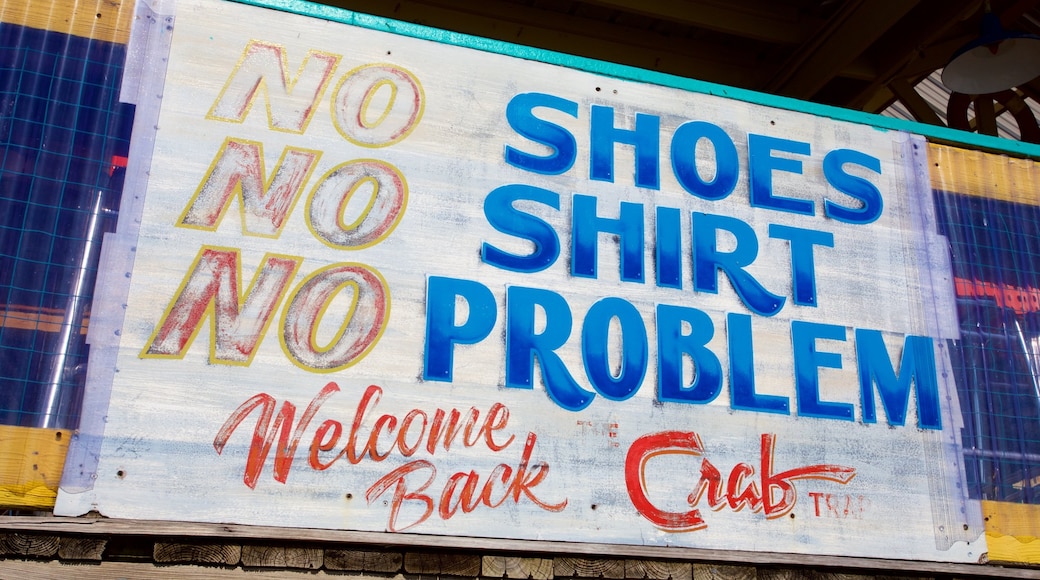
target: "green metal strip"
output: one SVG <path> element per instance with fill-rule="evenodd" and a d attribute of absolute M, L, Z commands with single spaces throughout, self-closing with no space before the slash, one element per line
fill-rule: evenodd
<path fill-rule="evenodd" d="M 1040 145 L 1000 138 L 820 104 L 687 78 L 649 70 L 459 33 L 365 14 L 302 0 L 231 0 L 238 2 L 410 37 L 561 66 L 625 80 L 657 85 L 728 98 L 740 101 L 874 127 L 879 130 L 898 130 L 920 135 L 932 140 L 973 149 L 987 150 L 1016 156 L 1040 159 Z"/>

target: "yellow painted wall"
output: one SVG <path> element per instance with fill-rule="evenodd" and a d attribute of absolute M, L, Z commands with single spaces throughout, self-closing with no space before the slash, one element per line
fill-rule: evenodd
<path fill-rule="evenodd" d="M 125 44 L 128 39 L 134 8 L 134 0 L 4 0 L 0 5 L 0 21 L 30 27 Z"/>
<path fill-rule="evenodd" d="M 0 425 L 0 508 L 48 509 L 54 506 L 56 496 L 72 431 Z"/>

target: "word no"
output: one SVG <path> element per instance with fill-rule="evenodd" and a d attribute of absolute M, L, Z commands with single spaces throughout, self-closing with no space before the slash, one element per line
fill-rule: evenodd
<path fill-rule="evenodd" d="M 366 355 L 381 335 L 389 317 L 389 288 L 379 272 L 369 265 L 353 262 L 334 263 L 309 274 L 290 291 L 289 286 L 304 257 L 268 253 L 261 261 L 246 291 L 241 290 L 242 267 L 238 248 L 202 246 L 141 353 L 142 358 L 183 358 L 207 317 L 212 318 L 211 363 L 249 366 L 280 304 L 286 303 L 278 329 L 285 354 L 296 365 L 315 372 L 330 372 L 346 368 Z M 227 137 L 175 225 L 182 228 L 215 231 L 235 198 L 238 202 L 243 236 L 278 238 L 323 152 L 286 146 L 272 171 L 265 168 L 262 142 Z M 407 183 L 397 167 L 378 159 L 356 159 L 333 166 L 313 184 L 304 204 L 307 228 L 324 244 L 340 250 L 357 250 L 373 246 L 386 238 L 399 222 L 407 204 Z M 210 121 L 242 123 L 258 98 L 265 101 L 269 130 L 303 134 L 312 118 L 342 56 L 320 51 L 309 52 L 294 79 L 289 72 L 283 46 L 251 40 L 206 117 Z M 337 83 L 331 95 L 332 123 L 339 134 L 350 143 L 367 148 L 387 147 L 406 137 L 420 121 L 424 105 L 423 91 L 412 73 L 390 64 L 370 64 L 348 71 Z M 317 344 L 316 331 L 332 300 L 343 291 L 352 293 L 351 304 L 330 344 Z M 364 208 L 352 223 L 345 223 L 342 216 L 347 205 Z"/>

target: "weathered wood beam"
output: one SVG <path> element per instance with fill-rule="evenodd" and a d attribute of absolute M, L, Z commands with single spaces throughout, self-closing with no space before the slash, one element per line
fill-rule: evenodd
<path fill-rule="evenodd" d="M 242 548 L 240 544 L 214 543 L 202 543 L 158 542 L 154 544 L 153 557 L 156 563 L 169 564 L 174 563 L 201 564 L 213 564 L 231 566 L 237 566 L 241 560 Z"/>
<path fill-rule="evenodd" d="M 625 578 L 625 560 L 620 559 L 592 558 L 559 557 L 554 559 L 554 572 L 555 576 L 574 577 L 583 577 L 600 578 L 612 580 L 621 580 Z"/>
<path fill-rule="evenodd" d="M 510 556 L 484 555 L 482 559 L 482 566 L 481 575 L 490 578 L 504 578 L 512 580 L 552 580 L 554 576 L 554 561 L 549 558 L 537 558 Z"/>
<path fill-rule="evenodd" d="M 644 558 L 689 561 L 712 561 L 720 564 L 806 567 L 811 566 L 911 572 L 915 574 L 931 573 L 944 575 L 1007 578 L 1036 578 L 1035 569 L 937 562 L 799 554 L 755 552 L 663 546 L 609 545 L 593 543 L 460 537 L 415 534 L 395 534 L 341 530 L 292 528 L 293 541 L 330 545 L 336 543 L 385 547 L 421 548 L 428 550 L 473 550 L 480 553 L 495 552 L 538 554 L 565 554 L 588 558 Z M 221 542 L 250 541 L 284 541 L 287 528 L 270 526 L 247 526 L 242 524 L 132 520 L 109 518 L 95 518 L 0 516 L 0 528 L 9 533 L 44 535 L 66 534 L 104 536 L 111 540 L 122 537 L 152 537 L 155 541 L 194 538 L 204 543 L 207 538 L 219 538 Z"/>
<path fill-rule="evenodd" d="M 63 560 L 67 560 L 100 561 L 108 542 L 107 538 L 70 536 L 59 536 L 57 553 L 58 557 Z"/>
<path fill-rule="evenodd" d="M 437 552 L 407 552 L 404 556 L 404 571 L 410 574 L 460 576 L 476 576 L 480 574 L 482 563 L 481 556 L 476 554 L 445 553 Z"/>
<path fill-rule="evenodd" d="M 679 562 L 658 560 L 628 559 L 625 563 L 625 580 L 694 580 L 693 567 L 690 562 Z"/>
<path fill-rule="evenodd" d="M 262 545 L 246 544 L 241 546 L 241 563 L 243 567 L 258 568 L 288 568 L 312 570 L 320 569 L 324 564 L 324 550 L 319 548 L 287 547 L 283 545 Z"/>
<path fill-rule="evenodd" d="M 2 533 L 0 537 L 0 555 L 14 555 L 41 558 L 50 558 L 57 554 L 59 546 L 59 535 L 44 535 L 13 533 Z"/>
<path fill-rule="evenodd" d="M 916 0 L 876 0 L 869 2 L 850 2 L 829 21 L 825 28 L 810 41 L 802 45 L 796 53 L 765 87 L 766 91 L 809 100 L 825 85 L 883 35 L 917 4 Z"/>
<path fill-rule="evenodd" d="M 974 98 L 974 106 L 975 116 L 974 120 L 977 132 L 986 135 L 997 136 L 996 110 L 992 97 L 985 95 Z"/>
<path fill-rule="evenodd" d="M 324 565 L 326 569 L 356 572 L 372 572 L 384 574 L 394 574 L 402 570 L 403 564 L 403 553 L 396 551 L 386 551 L 351 549 L 325 549 L 324 554 Z"/>
<path fill-rule="evenodd" d="M 888 86 L 899 100 L 904 104 L 917 121 L 939 126 L 946 126 L 938 115 L 927 102 L 914 88 L 911 84 L 904 79 L 894 79 Z"/>
<path fill-rule="evenodd" d="M 924 76 L 945 65 L 956 50 L 977 37 L 978 31 L 972 27 L 965 28 L 965 21 L 982 11 L 982 0 L 923 0 L 914 11 L 895 26 L 889 36 L 892 40 L 867 55 L 876 63 L 877 79 L 846 103 L 846 107 L 873 112 L 879 112 L 875 104 L 884 102 L 885 86 L 896 78 L 911 79 Z M 1007 26 L 1014 28 L 1014 24 L 1028 11 L 1040 5 L 1040 0 L 1020 0 L 1000 12 L 1001 21 Z M 944 18 L 936 18 L 937 13 L 950 15 Z M 958 33 L 958 27 L 966 32 Z"/>
<path fill-rule="evenodd" d="M 1018 90 L 1025 96 L 1037 102 L 1040 102 L 1040 77 L 1018 87 Z"/>
<path fill-rule="evenodd" d="M 793 7 L 780 3 L 745 0 L 728 2 L 705 0 L 693 0 L 682 2 L 671 0 L 585 0 L 589 3 L 733 35 L 745 38 L 780 44 L 796 44 L 804 40 L 810 28 L 804 21 L 800 20 Z"/>
<path fill-rule="evenodd" d="M 982 0 L 925 0 L 910 14 L 895 26 L 888 36 L 889 41 L 868 52 L 867 56 L 875 63 L 877 74 L 873 82 L 867 86 L 856 96 L 845 103 L 846 107 L 874 112 L 880 111 L 872 104 L 884 101 L 875 97 L 876 92 L 887 93 L 885 86 L 895 78 L 912 79 L 926 76 L 938 68 L 944 66 L 953 52 L 974 37 L 974 33 L 950 35 L 958 26 L 963 27 L 963 21 L 978 10 Z M 949 16 L 942 18 L 935 17 L 940 12 Z"/>
<path fill-rule="evenodd" d="M 849 107 L 869 112 L 877 113 L 885 109 L 895 98 L 894 93 L 886 85 L 878 88 L 869 96 L 869 100 L 861 104 L 855 106 L 849 105 Z"/>

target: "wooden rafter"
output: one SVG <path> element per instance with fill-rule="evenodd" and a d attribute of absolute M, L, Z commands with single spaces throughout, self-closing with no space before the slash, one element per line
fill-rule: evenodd
<path fill-rule="evenodd" d="M 935 125 L 945 126 L 938 115 L 927 102 L 914 88 L 911 84 L 904 79 L 899 78 L 892 81 L 888 86 L 899 100 L 903 103 L 915 118 L 918 121 Z"/>
<path fill-rule="evenodd" d="M 813 40 L 802 45 L 796 53 L 766 87 L 767 91 L 803 99 L 810 99 L 828 82 L 887 31 L 916 4 L 917 0 L 874 0 L 869 2 L 857 1 L 848 3 Z"/>
<path fill-rule="evenodd" d="M 779 2 L 768 2 L 757 0 L 744 0 L 740 2 L 729 2 L 706 0 L 679 2 L 672 0 L 590 0 L 590 3 L 635 13 L 746 38 L 781 44 L 795 44 L 803 41 L 808 32 L 807 27 L 792 7 Z"/>

